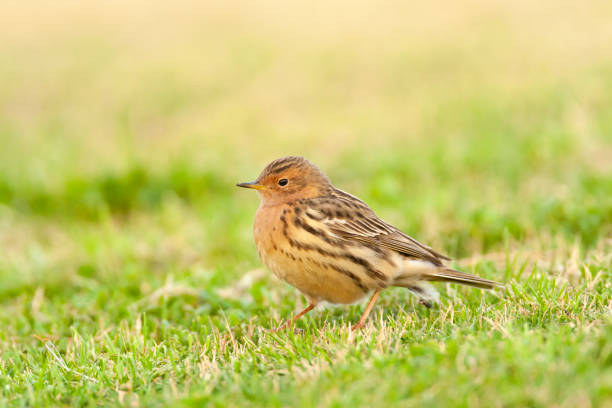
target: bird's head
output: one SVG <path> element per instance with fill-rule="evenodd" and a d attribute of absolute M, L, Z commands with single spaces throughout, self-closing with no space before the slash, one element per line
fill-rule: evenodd
<path fill-rule="evenodd" d="M 263 201 L 263 205 L 275 205 L 296 200 L 297 199 L 317 197 L 327 195 L 332 187 L 329 178 L 317 167 L 304 158 L 297 156 L 289 156 L 274 160 L 265 167 L 257 179 L 252 182 L 240 183 L 236 186 L 254 189 L 260 193 Z"/>

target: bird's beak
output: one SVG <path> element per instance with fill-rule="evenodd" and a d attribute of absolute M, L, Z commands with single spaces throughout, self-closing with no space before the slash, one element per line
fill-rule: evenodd
<path fill-rule="evenodd" d="M 257 190 L 260 190 L 264 188 L 264 186 L 255 181 L 253 182 L 249 182 L 239 183 L 235 185 L 239 187 L 254 189 Z"/>

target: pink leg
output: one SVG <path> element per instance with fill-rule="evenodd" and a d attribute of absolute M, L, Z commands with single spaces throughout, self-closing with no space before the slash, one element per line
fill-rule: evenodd
<path fill-rule="evenodd" d="M 352 327 L 353 331 L 361 329 L 364 325 L 379 295 L 380 291 L 381 290 L 376 290 L 367 305 L 364 311 L 357 324 Z"/>
<path fill-rule="evenodd" d="M 310 303 L 306 308 L 299 313 L 289 321 L 285 322 L 282 326 L 273 331 L 280 331 L 284 329 L 289 325 L 293 326 L 294 323 L 300 318 L 307 313 L 313 309 L 317 305 L 314 303 Z"/>

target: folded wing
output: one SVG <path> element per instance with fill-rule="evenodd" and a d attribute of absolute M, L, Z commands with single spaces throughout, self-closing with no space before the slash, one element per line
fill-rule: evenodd
<path fill-rule="evenodd" d="M 338 236 L 348 240 L 354 240 L 392 250 L 409 257 L 430 262 L 435 265 L 439 266 L 450 259 L 381 220 L 366 204 L 347 193 L 340 192 L 335 199 L 347 202 L 347 207 L 352 208 L 352 211 L 340 212 L 326 211 L 324 207 L 314 215 L 320 221 L 327 225 L 330 231 Z"/>

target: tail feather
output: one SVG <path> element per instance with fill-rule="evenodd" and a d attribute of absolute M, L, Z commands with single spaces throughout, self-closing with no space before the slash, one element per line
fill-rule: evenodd
<path fill-rule="evenodd" d="M 502 286 L 500 283 L 486 279 L 473 275 L 455 270 L 445 267 L 427 270 L 423 275 L 421 279 L 429 281 L 436 281 L 458 283 L 484 289 L 492 289 L 496 287 Z"/>

